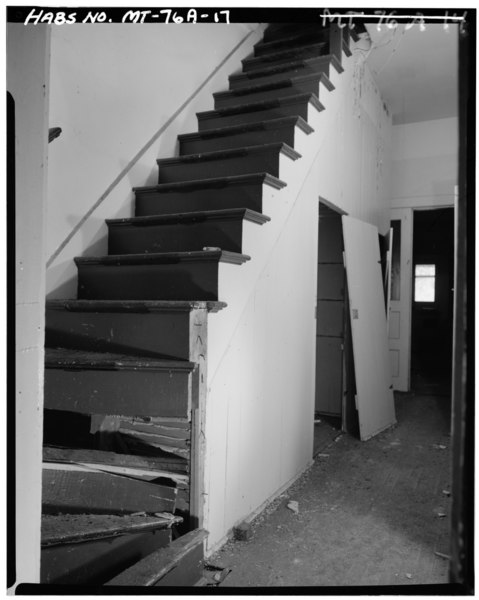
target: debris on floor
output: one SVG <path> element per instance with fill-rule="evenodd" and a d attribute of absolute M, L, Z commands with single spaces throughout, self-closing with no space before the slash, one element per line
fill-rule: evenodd
<path fill-rule="evenodd" d="M 293 485 L 274 499 L 251 523 L 253 538 L 246 543 L 231 540 L 209 559 L 213 564 L 231 568 L 231 572 L 220 587 L 250 588 L 255 587 L 418 585 L 447 583 L 449 571 L 448 552 L 449 537 L 450 497 L 442 491 L 451 489 L 450 445 L 445 449 L 434 448 L 450 429 L 449 398 L 407 396 L 395 400 L 399 426 L 363 443 L 349 434 L 342 435 L 325 420 L 314 428 L 321 443 L 316 447 L 315 462 Z M 298 515 L 289 506 L 292 502 L 298 502 Z M 317 453 L 328 453 L 328 459 L 318 457 Z M 394 441 L 399 441 L 401 446 L 389 446 Z M 334 438 L 341 438 L 341 444 L 334 443 Z M 437 410 L 440 402 L 444 405 L 442 410 Z"/>
<path fill-rule="evenodd" d="M 234 539 L 238 541 L 246 541 L 252 538 L 253 531 L 250 523 L 244 521 L 233 529 L 234 535 Z"/>
<path fill-rule="evenodd" d="M 299 512 L 299 505 L 297 501 L 293 501 L 293 500 L 288 502 L 287 507 L 289 509 L 296 514 L 300 513 Z"/>
<path fill-rule="evenodd" d="M 207 587 L 215 587 L 221 584 L 232 570 L 231 568 L 217 566 L 209 563 L 205 563 L 203 573 L 203 585 Z"/>

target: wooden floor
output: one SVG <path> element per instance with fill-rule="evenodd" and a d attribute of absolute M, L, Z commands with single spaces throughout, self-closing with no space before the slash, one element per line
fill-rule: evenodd
<path fill-rule="evenodd" d="M 253 523 L 253 534 L 250 541 L 229 543 L 209 560 L 213 563 L 232 570 L 221 585 L 225 587 L 342 586 L 424 586 L 418 590 L 430 590 L 430 586 L 448 583 L 450 488 L 450 406 L 449 397 L 417 394 L 396 394 L 395 401 L 399 425 L 364 443 L 335 429 L 326 421 L 317 424 L 316 460 L 312 468 Z M 297 501 L 299 512 L 295 513 L 286 506 L 291 499 Z"/>

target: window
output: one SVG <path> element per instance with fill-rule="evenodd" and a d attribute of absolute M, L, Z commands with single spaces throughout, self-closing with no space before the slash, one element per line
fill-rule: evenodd
<path fill-rule="evenodd" d="M 435 302 L 435 289 L 436 265 L 432 264 L 416 264 L 415 267 L 414 296 L 414 302 Z"/>

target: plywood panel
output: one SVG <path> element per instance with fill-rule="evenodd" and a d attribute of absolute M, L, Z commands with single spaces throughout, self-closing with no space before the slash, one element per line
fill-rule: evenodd
<path fill-rule="evenodd" d="M 365 440 L 396 423 L 389 356 L 386 319 L 377 227 L 349 217 L 342 216 L 348 291 L 349 294 L 353 347 L 361 440 Z"/>

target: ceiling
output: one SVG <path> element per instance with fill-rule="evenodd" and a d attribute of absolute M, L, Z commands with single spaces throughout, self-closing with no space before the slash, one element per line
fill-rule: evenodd
<path fill-rule="evenodd" d="M 373 42 L 367 61 L 376 82 L 393 118 L 393 124 L 402 124 L 458 116 L 458 26 L 451 24 L 448 29 L 441 24 L 426 23 L 422 31 L 419 25 L 409 26 L 402 24 L 395 29 L 389 29 L 383 25 L 378 32 L 377 24 L 366 26 L 370 40 L 364 38 L 357 44 L 365 49 Z"/>

